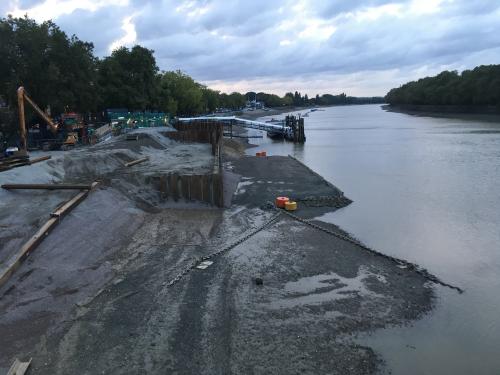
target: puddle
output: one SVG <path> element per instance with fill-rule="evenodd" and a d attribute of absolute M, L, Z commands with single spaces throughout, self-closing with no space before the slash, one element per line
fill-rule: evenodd
<path fill-rule="evenodd" d="M 334 273 L 322 274 L 308 277 L 304 277 L 296 281 L 286 283 L 284 287 L 285 296 L 279 300 L 273 301 L 271 304 L 273 308 L 287 308 L 305 305 L 316 305 L 330 302 L 336 300 L 350 298 L 354 296 L 384 297 L 368 289 L 365 283 L 365 279 L 376 277 L 381 282 L 387 282 L 383 276 L 373 274 L 364 267 L 360 267 L 357 277 L 348 278 L 340 276 Z"/>
<path fill-rule="evenodd" d="M 251 181 L 243 181 L 238 183 L 236 191 L 234 194 L 234 195 L 238 195 L 246 193 L 246 191 L 245 187 L 248 186 L 252 185 L 255 182 Z"/>

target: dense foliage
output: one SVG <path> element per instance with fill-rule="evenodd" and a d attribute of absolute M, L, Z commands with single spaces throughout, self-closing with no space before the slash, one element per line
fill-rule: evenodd
<path fill-rule="evenodd" d="M 39 24 L 28 18 L 9 18 L 0 20 L 0 95 L 7 104 L 12 104 L 15 100 L 17 86 L 26 85 L 31 94 L 43 108 L 50 105 L 53 111 L 62 112 L 66 106 L 77 108 L 83 111 L 96 110 L 97 100 L 95 93 L 96 73 L 96 60 L 93 54 L 93 44 L 83 42 L 74 36 L 70 38 L 53 23 L 49 21 Z"/>
<path fill-rule="evenodd" d="M 68 110 L 86 114 L 102 112 L 105 108 L 126 108 L 130 110 L 161 110 L 174 115 L 192 115 L 212 112 L 220 108 L 236 110 L 245 106 L 246 102 L 256 100 L 268 107 L 347 104 L 381 102 L 383 98 L 352 98 L 345 95 L 324 95 L 311 98 L 298 92 L 288 93 L 283 97 L 262 92 L 241 94 L 236 92 L 228 94 L 209 89 L 181 71 L 159 71 L 153 51 L 137 45 L 130 49 L 122 47 L 113 51 L 110 56 L 100 59 L 94 56 L 94 44 L 82 41 L 75 36 L 70 37 L 50 20 L 39 24 L 26 16 L 22 18 L 9 17 L 0 19 L 0 136 L 7 138 L 17 132 L 16 91 L 19 86 L 24 86 L 29 94 L 42 109 L 50 109 L 53 116 Z M 35 116 L 28 108 L 27 116 L 28 121 Z"/>
<path fill-rule="evenodd" d="M 386 96 L 386 100 L 389 104 L 396 105 L 438 105 L 483 106 L 500 106 L 500 65 L 490 65 L 486 66 L 479 66 L 472 70 L 465 70 L 460 74 L 456 71 L 445 71 L 434 77 L 428 77 L 407 83 L 398 88 L 391 89 Z"/>

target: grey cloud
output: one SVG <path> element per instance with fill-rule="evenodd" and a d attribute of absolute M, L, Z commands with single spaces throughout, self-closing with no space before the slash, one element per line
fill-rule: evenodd
<path fill-rule="evenodd" d="M 144 4 L 140 13 L 135 19 L 136 29 L 140 40 L 147 40 L 189 32 L 195 35 L 210 32 L 217 32 L 221 35 L 228 34 L 234 36 L 255 36 L 276 25 L 277 21 L 276 11 L 282 2 L 278 1 L 272 3 L 268 1 L 258 0 L 253 2 L 245 1 L 226 2 L 220 1 L 199 1 L 196 8 L 210 7 L 207 13 L 193 19 L 176 12 L 176 4 L 170 1 L 151 1 Z"/>
<path fill-rule="evenodd" d="M 13 7 L 13 1 L 11 0 L 3 0 L 5 1 L 0 1 L 0 17 L 8 16 L 7 15 L 7 14 Z"/>
<path fill-rule="evenodd" d="M 498 1 L 484 0 L 476 0 L 472 1 L 460 1 L 448 3 L 443 5 L 444 10 L 447 14 L 451 16 L 456 15 L 463 15 L 471 17 L 474 16 L 494 12 L 500 8 L 500 4 Z"/>
<path fill-rule="evenodd" d="M 74 34 L 84 41 L 93 42 L 96 54 L 101 57 L 108 54 L 108 47 L 113 41 L 118 39 L 123 35 L 122 24 L 122 19 L 129 15 L 127 10 L 114 7 L 101 8 L 98 12 L 93 12 L 79 9 L 70 14 L 59 17 L 55 21 L 65 32 L 71 35 Z"/>
<path fill-rule="evenodd" d="M 19 0 L 17 1 L 19 9 L 26 9 L 31 8 L 44 2 L 44 0 Z"/>
<path fill-rule="evenodd" d="M 372 0 L 356 1 L 334 0 L 329 0 L 331 1 L 326 1 L 320 4 L 314 4 L 315 13 L 319 16 L 323 18 L 331 18 L 340 14 L 354 11 L 365 8 L 374 7 L 390 4 L 402 4 L 407 3 L 411 0 Z"/>
<path fill-rule="evenodd" d="M 335 74 L 351 75 L 358 72 L 399 70 L 410 76 L 415 69 L 425 66 L 437 69 L 441 66 L 472 67 L 471 64 L 492 63 L 500 48 L 498 35 L 500 16 L 500 4 L 495 0 L 458 0 L 441 3 L 439 13 L 421 15 L 406 13 L 401 17 L 385 15 L 373 20 L 355 20 L 349 12 L 394 3 L 403 5 L 402 9 L 407 11 L 410 0 L 306 1 L 306 8 L 296 15 L 292 7 L 298 3 L 292 0 L 257 0 L 253 1 L 197 0 L 191 10 L 206 8 L 206 12 L 192 17 L 175 11 L 178 6 L 187 3 L 173 0 L 130 0 L 128 7 L 108 6 L 93 12 L 79 10 L 54 20 L 68 33 L 76 33 L 82 40 L 94 41 L 98 55 L 106 54 L 108 45 L 123 35 L 121 28 L 123 18 L 132 15 L 136 30 L 138 43 L 154 50 L 160 69 L 181 69 L 201 81 L 269 79 L 285 81 L 298 76 L 320 77 Z M 299 29 L 309 17 L 318 17 L 321 23 L 335 26 L 337 31 L 327 40 L 302 39 L 298 35 Z M 284 21 L 292 25 L 290 30 L 277 27 Z M 282 40 L 290 41 L 287 45 L 279 46 Z M 32 4 L 36 0 L 23 0 Z"/>

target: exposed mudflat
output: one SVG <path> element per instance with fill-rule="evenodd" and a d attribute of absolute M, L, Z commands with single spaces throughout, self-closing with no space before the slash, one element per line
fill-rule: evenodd
<path fill-rule="evenodd" d="M 104 182 L 59 224 L 0 291 L 0 371 L 6 371 L 16 356 L 22 359 L 33 357 L 32 372 L 38 374 L 148 373 L 211 374 L 371 374 L 383 369 L 383 360 L 372 349 L 355 343 L 356 334 L 391 325 L 405 324 L 429 311 L 432 307 L 433 289 L 424 277 L 410 269 L 398 267 L 388 259 L 371 254 L 356 245 L 315 229 L 283 215 L 275 222 L 235 247 L 210 259 L 213 263 L 205 269 L 191 269 L 172 286 L 168 283 L 192 264 L 193 260 L 219 250 L 260 226 L 277 213 L 265 204 L 276 196 L 285 194 L 299 199 L 314 196 L 338 198 L 338 202 L 348 203 L 342 192 L 291 157 L 240 157 L 240 146 L 227 141 L 224 161 L 226 199 L 229 195 L 229 209 L 216 209 L 201 203 L 162 203 L 147 177 L 164 168 L 174 168 L 179 153 L 179 168 L 198 170 L 212 167 L 213 162 L 208 145 L 179 144 L 150 134 L 144 144 L 121 141 L 101 145 L 95 150 L 76 150 L 44 166 L 39 179 L 65 181 L 100 179 Z M 0 254 L 10 252 L 39 225 L 27 213 L 12 222 L 14 215 L 1 214 L 0 224 L 18 228 L 9 235 L 15 239 L 4 243 L 2 226 Z M 298 216 L 312 218 L 335 209 L 335 205 L 314 206 L 299 202 Z M 121 173 L 121 163 L 148 154 L 154 161 L 137 166 L 133 173 Z M 33 211 L 41 221 L 57 202 L 52 198 Z M 20 193 L 0 192 L 13 205 Z M 92 163 L 84 166 L 73 160 L 79 155 Z M 26 234 L 18 234 L 24 219 L 28 223 Z M 321 222 L 324 226 L 341 233 L 340 228 Z M 23 200 L 34 193 L 23 192 Z"/>

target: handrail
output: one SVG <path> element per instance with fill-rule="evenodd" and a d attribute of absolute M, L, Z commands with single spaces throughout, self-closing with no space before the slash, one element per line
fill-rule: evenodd
<path fill-rule="evenodd" d="M 244 127 L 249 128 L 260 130 L 269 131 L 285 132 L 285 121 L 280 125 L 258 121 L 239 118 L 234 116 L 221 116 L 217 117 L 207 116 L 200 116 L 202 117 L 179 118 L 178 121 L 183 122 L 209 121 L 228 122 L 228 123 Z"/>

